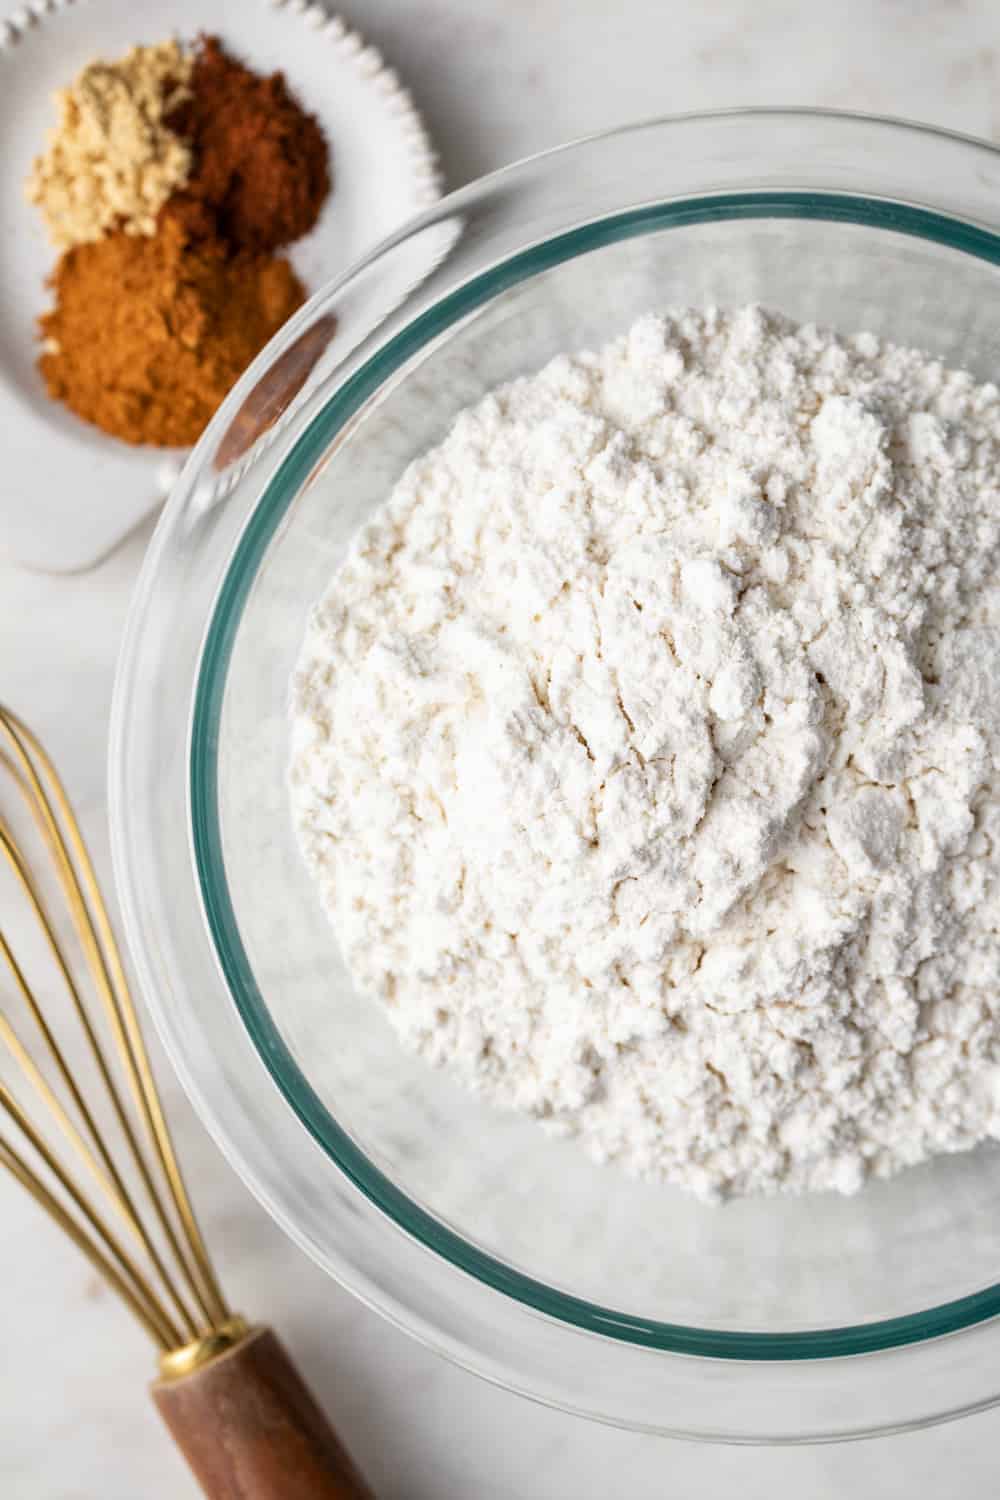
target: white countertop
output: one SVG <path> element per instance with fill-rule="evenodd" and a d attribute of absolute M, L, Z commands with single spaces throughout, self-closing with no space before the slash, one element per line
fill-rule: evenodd
<path fill-rule="evenodd" d="M 578 134 L 650 114 L 753 103 L 831 106 L 907 116 L 982 135 L 1000 137 L 1000 16 L 991 0 L 841 0 L 837 6 L 775 0 L 350 0 L 343 13 L 397 67 L 424 111 L 451 186 L 517 157 Z M 162 1062 L 159 1073 L 207 1230 L 236 1305 L 279 1326 L 383 1500 L 586 1500 L 620 1490 L 633 1500 L 740 1497 L 972 1497 L 996 1492 L 1000 1473 L 1000 1411 L 915 1435 L 860 1444 L 786 1450 L 709 1448 L 635 1436 L 569 1418 L 493 1389 L 418 1347 L 340 1290 L 292 1246 L 256 1205 L 209 1143 Z M 196 1493 L 141 1390 L 153 1371 L 144 1341 L 81 1260 L 7 1179 L 0 1181 L 0 1495 L 15 1500 L 186 1500 Z M 129 596 L 149 533 L 147 528 L 94 572 L 60 580 L 0 567 L 0 696 L 35 727 L 61 766 L 109 888 L 105 792 L 106 731 L 114 663 Z"/>

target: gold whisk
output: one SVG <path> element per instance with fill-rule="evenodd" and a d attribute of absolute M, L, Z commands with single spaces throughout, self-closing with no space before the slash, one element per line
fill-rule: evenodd
<path fill-rule="evenodd" d="M 272 1332 L 233 1313 L 224 1297 L 195 1215 L 165 1119 L 120 951 L 85 842 L 56 769 L 35 735 L 9 711 L 0 706 L 0 764 L 30 815 L 30 839 L 20 838 L 0 812 L 0 848 L 65 999 L 61 1017 L 72 1020 L 86 1049 L 112 1131 L 103 1127 L 29 978 L 0 926 L 0 958 L 11 984 L 0 989 L 0 1057 L 7 1055 L 13 1088 L 0 1078 L 0 1161 L 82 1252 L 149 1334 L 159 1354 L 159 1376 L 152 1388 L 153 1400 L 211 1500 L 371 1500 L 371 1494 Z M 82 973 L 70 962 L 53 903 L 37 877 L 25 842 L 47 852 L 64 915 L 69 915 L 82 958 Z M 85 1173 L 86 1188 L 62 1160 L 67 1153 Z"/>

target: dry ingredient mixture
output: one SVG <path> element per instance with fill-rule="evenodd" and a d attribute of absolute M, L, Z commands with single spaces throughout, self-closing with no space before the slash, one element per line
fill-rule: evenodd
<path fill-rule="evenodd" d="M 918 353 L 861 334 L 846 338 L 752 308 L 646 317 L 603 351 L 561 358 L 463 412 L 442 445 L 412 464 L 356 545 L 311 621 L 294 684 L 291 790 L 300 842 L 357 983 L 380 998 L 403 1041 L 499 1103 L 528 1111 L 632 1172 L 682 1185 L 700 1196 L 857 1188 L 866 1180 L 1000 1133 L 1000 392 Z"/>
<path fill-rule="evenodd" d="M 71 85 L 55 95 L 60 118 L 44 154 L 37 159 L 25 187 L 28 198 L 39 205 L 54 244 L 62 248 L 96 240 L 116 226 L 134 234 L 153 234 L 157 212 L 174 190 L 186 182 L 193 162 L 190 147 L 165 121 L 187 96 L 193 61 L 174 40 L 153 45 L 134 47 L 118 61 L 95 60 L 86 66 Z"/>
<path fill-rule="evenodd" d="M 64 252 L 50 278 L 56 305 L 39 320 L 43 343 L 38 365 L 49 395 L 111 435 L 128 442 L 174 447 L 191 445 L 247 365 L 306 297 L 289 263 L 270 254 L 312 228 L 330 188 L 327 146 L 318 123 L 293 99 L 281 74 L 263 78 L 226 54 L 216 38 L 203 38 L 192 55 L 172 43 L 134 49 L 120 63 L 92 63 L 61 106 L 76 134 L 61 133 L 28 184 L 50 219 L 58 211 Z M 78 124 L 79 98 L 90 101 L 87 130 Z"/>

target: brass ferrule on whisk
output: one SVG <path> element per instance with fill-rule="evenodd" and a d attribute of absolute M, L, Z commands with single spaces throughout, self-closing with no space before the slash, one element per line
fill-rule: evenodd
<path fill-rule="evenodd" d="M 234 1315 L 219 1325 L 207 1331 L 194 1340 L 174 1349 L 164 1352 L 159 1359 L 160 1379 L 167 1381 L 182 1378 L 201 1368 L 236 1346 L 249 1334 L 251 1325 L 241 1315 Z"/>

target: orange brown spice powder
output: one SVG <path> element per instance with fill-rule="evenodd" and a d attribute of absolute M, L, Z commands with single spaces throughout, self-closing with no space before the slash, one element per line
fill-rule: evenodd
<path fill-rule="evenodd" d="M 38 364 L 49 394 L 104 431 L 131 443 L 181 447 L 194 443 L 224 397 L 254 356 L 304 300 L 304 289 L 285 259 L 232 251 L 214 236 L 198 236 L 189 224 L 166 212 L 154 237 L 131 236 L 119 231 L 102 240 L 78 246 L 63 254 L 51 279 L 56 298 L 55 308 L 39 320 L 45 347 Z"/>

